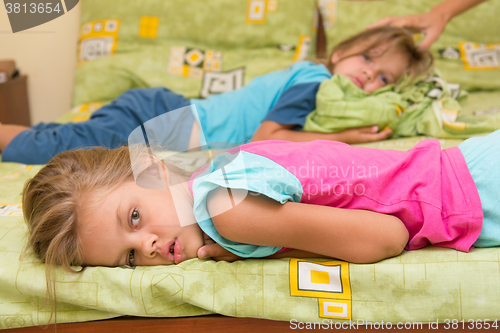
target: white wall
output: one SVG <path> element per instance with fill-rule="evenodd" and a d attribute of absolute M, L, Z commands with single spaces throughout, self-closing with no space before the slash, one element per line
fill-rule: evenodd
<path fill-rule="evenodd" d="M 65 112 L 69 111 L 73 85 L 74 69 L 76 65 L 76 50 L 79 31 L 80 5 L 63 15 L 51 21 L 36 27 L 16 33 L 12 32 L 6 11 L 2 1 L 0 5 L 0 59 L 14 59 L 20 72 L 28 76 L 28 89 L 31 118 L 32 125 L 42 121 L 47 122 L 52 121 Z"/>

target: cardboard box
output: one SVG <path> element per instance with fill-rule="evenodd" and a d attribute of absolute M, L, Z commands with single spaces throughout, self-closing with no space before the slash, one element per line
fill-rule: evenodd
<path fill-rule="evenodd" d="M 31 125 L 27 87 L 27 75 L 20 75 L 4 83 L 0 84 L 0 122 L 6 124 L 15 124 L 29 126 Z"/>
<path fill-rule="evenodd" d="M 16 73 L 16 69 L 15 62 L 12 60 L 4 60 L 0 61 L 0 84 L 8 81 L 14 78 L 14 76 Z"/>

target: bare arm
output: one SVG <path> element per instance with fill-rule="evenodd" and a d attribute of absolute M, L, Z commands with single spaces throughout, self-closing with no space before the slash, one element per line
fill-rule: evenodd
<path fill-rule="evenodd" d="M 224 248 L 220 245 L 214 242 L 208 235 L 204 233 L 204 246 L 199 248 L 197 254 L 198 258 L 202 259 L 206 259 L 210 258 L 216 261 L 223 261 L 232 262 L 237 260 L 246 259 L 241 257 L 240 257 Z M 326 257 L 328 256 L 319 255 L 317 254 L 299 250 L 291 249 L 291 250 L 278 253 L 272 255 L 262 259 L 271 259 L 288 258 L 292 257 L 297 258 L 317 258 Z"/>
<path fill-rule="evenodd" d="M 454 17 L 483 2 L 487 0 L 443 0 L 442 2 L 431 8 L 430 12 L 415 15 L 395 16 L 387 17 L 368 26 L 368 28 L 373 28 L 386 25 L 393 26 L 411 28 L 416 29 L 425 34 L 425 37 L 419 45 L 420 47 L 428 49 L 439 37 L 445 28 L 448 22 Z"/>
<path fill-rule="evenodd" d="M 307 204 L 289 202 L 282 204 L 261 195 L 247 195 L 242 202 L 233 208 L 213 217 L 212 221 L 220 234 L 227 239 L 238 242 L 257 245 L 287 247 L 348 261 L 355 263 L 371 263 L 400 254 L 408 240 L 408 232 L 402 222 L 394 216 L 363 210 L 353 210 Z M 209 211 L 225 211 L 220 205 L 226 204 L 227 189 L 218 189 L 209 196 L 208 207 Z M 237 190 L 232 190 L 234 196 L 244 196 L 244 192 Z"/>
<path fill-rule="evenodd" d="M 377 126 L 354 128 L 335 133 L 327 133 L 305 132 L 293 130 L 293 125 L 285 125 L 277 123 L 273 121 L 263 121 L 252 138 L 252 141 L 275 140 L 283 140 L 297 142 L 313 141 L 317 139 L 326 140 L 338 141 L 352 144 L 355 143 L 363 143 L 383 140 L 388 138 L 392 134 L 392 130 L 388 129 L 378 132 Z"/>
<path fill-rule="evenodd" d="M 245 258 L 240 257 L 224 248 L 220 245 L 216 243 L 207 234 L 203 233 L 204 241 L 204 245 L 198 249 L 197 256 L 201 259 L 206 259 L 210 258 L 216 261 L 226 261 L 231 262 Z M 304 251 L 291 249 L 292 250 L 281 252 L 264 258 L 267 259 L 274 259 L 295 257 L 296 258 L 314 258 L 327 257 L 320 255 Z"/>
<path fill-rule="evenodd" d="M 223 261 L 232 262 L 238 260 L 245 259 L 234 254 L 216 243 L 211 244 L 207 244 L 201 247 L 198 251 L 198 258 L 202 259 L 206 259 L 210 258 L 216 261 Z M 330 258 L 327 256 L 321 255 L 305 251 L 297 250 L 292 249 L 292 250 L 282 252 L 274 254 L 270 256 L 262 258 L 263 259 L 295 258 Z"/>
<path fill-rule="evenodd" d="M 29 129 L 29 127 L 20 125 L 1 124 L 0 122 L 0 152 L 10 143 L 13 138 L 23 131 Z"/>

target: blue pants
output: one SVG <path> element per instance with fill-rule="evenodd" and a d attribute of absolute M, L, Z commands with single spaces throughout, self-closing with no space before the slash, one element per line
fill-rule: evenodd
<path fill-rule="evenodd" d="M 28 164 L 45 164 L 54 156 L 63 151 L 97 146 L 112 148 L 116 148 L 127 144 L 129 134 L 136 128 L 145 122 L 155 117 L 176 109 L 190 105 L 189 101 L 183 96 L 177 94 L 165 88 L 131 89 L 118 97 L 111 103 L 94 112 L 89 120 L 83 122 L 62 124 L 52 123 L 41 123 L 17 135 L 5 148 L 2 153 L 2 162 L 16 162 Z M 194 119 L 191 113 L 183 113 L 182 117 L 173 116 L 168 128 L 165 128 L 170 149 L 180 151 L 187 150 Z"/>
<path fill-rule="evenodd" d="M 484 216 L 482 230 L 478 239 L 473 245 L 477 247 L 489 247 L 500 246 L 500 129 L 486 136 L 470 138 L 459 145 L 461 151 L 465 158 L 468 167 L 477 188 L 480 198 Z"/>

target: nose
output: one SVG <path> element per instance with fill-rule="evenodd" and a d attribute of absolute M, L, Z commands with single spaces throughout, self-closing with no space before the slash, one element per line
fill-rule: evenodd
<path fill-rule="evenodd" d="M 153 258 L 156 254 L 159 245 L 158 244 L 158 236 L 154 234 L 150 233 L 144 235 L 141 241 L 140 248 L 141 251 L 144 256 L 148 258 Z"/>
<path fill-rule="evenodd" d="M 375 76 L 376 69 L 369 65 L 364 68 L 364 73 L 367 79 L 367 81 L 371 81 Z"/>

